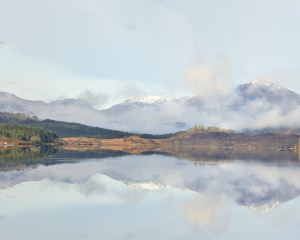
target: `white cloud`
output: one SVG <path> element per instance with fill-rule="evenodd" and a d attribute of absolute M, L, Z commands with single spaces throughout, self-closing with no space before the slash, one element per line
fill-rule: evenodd
<path fill-rule="evenodd" d="M 23 214 L 23 213 L 41 210 L 47 208 L 47 209 L 63 207 L 67 205 L 70 206 L 85 204 L 128 204 L 143 200 L 147 192 L 140 189 L 132 189 L 123 183 L 111 179 L 103 175 L 96 174 L 86 182 L 81 184 L 71 184 L 60 182 L 56 182 L 49 180 L 45 180 L 33 182 L 25 182 L 8 189 L 4 189 L 0 190 L 0 202 L 7 207 L 0 210 L 0 214 L 5 217 Z"/>
<path fill-rule="evenodd" d="M 51 1 L 47 0 L 42 3 L 31 0 L 25 2 L 18 0 L 1 3 L 0 16 L 0 25 L 3 41 L 7 42 L 16 49 L 16 56 L 27 59 L 33 59 L 36 67 L 31 69 L 31 73 L 37 75 L 46 75 L 50 73 L 39 65 L 53 66 L 59 69 L 56 73 L 56 78 L 51 78 L 52 83 L 61 84 L 65 81 L 63 73 L 71 75 L 73 79 L 72 83 L 80 86 L 85 89 L 85 84 L 83 80 L 92 79 L 102 82 L 106 79 L 115 80 L 115 85 L 119 87 L 120 81 L 131 81 L 146 86 L 154 86 L 167 79 L 177 79 L 184 65 L 193 54 L 193 38 L 186 18 L 178 11 L 169 7 L 158 1 L 154 2 L 141 2 L 137 0 L 120 1 L 120 0 L 104 1 L 89 0 L 84 3 L 80 0 Z M 74 96 L 79 93 L 62 85 L 65 95 L 70 93 Z M 4 61 L 5 68 L 11 68 L 14 64 Z M 134 31 L 128 28 L 128 23 L 137 27 Z M 14 70 L 19 71 L 20 66 L 15 65 Z"/>
<path fill-rule="evenodd" d="M 90 104 L 92 106 L 99 109 L 100 108 L 108 102 L 110 97 L 109 94 L 108 94 L 104 92 L 99 92 L 95 93 L 89 90 L 87 90 L 80 94 L 78 98 L 84 100 Z"/>
<path fill-rule="evenodd" d="M 205 230 L 209 229 L 213 233 L 216 235 L 220 235 L 225 233 L 228 227 L 230 211 L 232 210 L 230 205 L 230 201 L 223 196 L 214 194 L 205 193 L 205 194 L 196 197 L 187 203 L 183 207 L 183 211 L 186 221 L 196 229 L 199 230 Z"/>
<path fill-rule="evenodd" d="M 145 93 L 147 92 L 141 88 L 136 84 L 129 82 L 125 82 L 120 85 L 115 94 L 115 98 L 122 97 L 126 99 L 135 98 L 146 96 L 149 94 Z"/>
<path fill-rule="evenodd" d="M 78 97 L 85 98 L 85 100 L 91 100 L 92 95 L 95 95 L 93 99 L 98 101 L 94 103 L 100 107 L 106 104 L 112 104 L 124 99 L 117 96 L 112 100 L 109 95 L 118 90 L 122 84 L 122 80 L 83 78 L 77 76 L 70 72 L 64 70 L 58 65 L 45 62 L 33 57 L 25 56 L 20 55 L 18 51 L 13 46 L 7 46 L 7 47 L 0 49 L 0 63 L 3 67 L 0 73 L 0 90 L 15 94 L 20 97 L 32 100 L 39 100 L 50 101 L 62 98 L 74 98 Z M 86 92 L 82 92 L 84 88 Z"/>
<path fill-rule="evenodd" d="M 202 59 L 199 60 L 188 68 L 185 74 L 185 85 L 195 93 L 200 95 L 204 98 L 206 98 L 209 100 L 225 95 L 232 87 L 231 80 L 231 65 L 228 57 L 223 54 L 219 54 L 210 62 L 206 60 Z"/>

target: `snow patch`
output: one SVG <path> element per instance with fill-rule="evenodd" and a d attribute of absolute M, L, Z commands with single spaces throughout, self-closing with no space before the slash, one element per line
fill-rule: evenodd
<path fill-rule="evenodd" d="M 251 82 L 250 84 L 255 87 L 266 87 L 271 89 L 278 90 L 282 89 L 283 88 L 279 85 L 270 80 L 262 78 L 263 79 L 258 79 Z"/>
<path fill-rule="evenodd" d="M 145 97 L 133 98 L 125 101 L 124 103 L 135 103 L 146 104 L 163 103 L 171 100 L 171 98 L 170 97 L 154 96 L 143 96 Z"/>

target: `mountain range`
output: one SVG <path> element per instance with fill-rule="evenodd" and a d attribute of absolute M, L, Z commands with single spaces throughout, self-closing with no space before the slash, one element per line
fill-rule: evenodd
<path fill-rule="evenodd" d="M 152 96 L 130 99 L 106 109 L 99 110 L 93 107 L 87 102 L 81 99 L 66 99 L 49 102 L 27 100 L 6 92 L 0 92 L 0 112 L 22 113 L 44 119 L 49 119 L 74 122 L 94 126 L 125 131 L 154 134 L 181 131 L 199 124 L 207 126 L 217 126 L 236 130 L 271 129 L 282 128 L 287 129 L 300 127 L 300 95 L 292 91 L 267 80 L 257 80 L 252 82 L 238 86 L 228 93 L 223 95 L 218 96 L 214 99 L 207 99 L 201 96 L 185 97 L 173 99 L 169 97 Z"/>

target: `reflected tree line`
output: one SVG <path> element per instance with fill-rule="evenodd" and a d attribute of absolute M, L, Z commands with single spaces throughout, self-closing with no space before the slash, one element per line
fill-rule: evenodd
<path fill-rule="evenodd" d="M 110 157 L 118 157 L 132 154 L 120 151 L 104 150 L 88 150 L 84 151 L 74 150 L 64 150 L 57 146 L 47 145 L 40 145 L 42 146 L 26 147 L 4 148 L 0 149 L 0 171 L 4 171 L 14 169 L 21 169 L 29 166 L 32 167 L 39 165 L 49 165 L 65 163 L 75 163 L 86 159 L 99 160 Z M 252 153 L 236 152 L 228 150 L 229 151 L 218 151 L 199 149 L 200 148 L 194 149 L 189 148 L 187 149 L 181 149 L 177 152 L 150 152 L 140 153 L 143 155 L 150 155 L 154 154 L 172 156 L 187 160 L 195 161 L 195 163 L 220 163 L 230 161 L 235 161 L 239 160 L 244 161 L 253 161 L 268 162 L 288 164 L 289 163 L 298 163 L 300 156 L 291 151 L 287 152 L 260 152 Z"/>
<path fill-rule="evenodd" d="M 94 159 L 98 159 L 112 157 L 117 157 L 126 155 L 128 154 L 120 151 L 109 151 L 105 150 L 93 151 L 77 151 L 63 150 L 57 146 L 45 145 L 33 147 L 25 147 L 3 148 L 0 151 L 0 171 L 15 169 L 21 169 L 27 166 L 31 166 L 32 167 L 40 164 L 45 165 L 49 165 L 65 163 L 72 163 L 80 161 L 87 158 Z"/>

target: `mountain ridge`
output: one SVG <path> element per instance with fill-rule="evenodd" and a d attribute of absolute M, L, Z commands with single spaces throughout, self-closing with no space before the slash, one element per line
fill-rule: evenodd
<path fill-rule="evenodd" d="M 300 128 L 300 124 L 297 120 L 300 115 L 300 95 L 292 91 L 265 79 L 239 85 L 230 94 L 222 98 L 214 106 L 210 101 L 199 95 L 190 97 L 172 98 L 164 96 L 148 96 L 130 99 L 105 109 L 99 110 L 94 108 L 88 103 L 81 99 L 63 99 L 47 102 L 23 99 L 13 94 L 5 92 L 0 92 L 0 112 L 24 113 L 33 116 L 35 115 L 42 119 L 51 119 L 59 121 L 75 122 L 91 126 L 133 132 L 157 134 L 181 131 L 199 124 L 210 126 L 217 126 L 223 128 L 229 128 L 240 131 L 244 129 L 288 128 Z M 267 119 L 266 123 L 262 123 L 262 119 Z"/>

